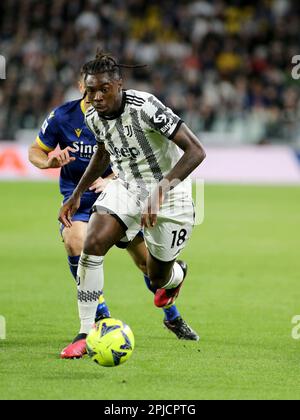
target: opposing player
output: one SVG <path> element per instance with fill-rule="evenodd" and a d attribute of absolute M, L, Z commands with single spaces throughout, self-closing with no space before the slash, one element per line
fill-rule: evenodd
<path fill-rule="evenodd" d="M 151 286 L 155 291 L 155 303 L 159 308 L 174 304 L 187 273 L 187 264 L 175 260 L 185 246 L 192 232 L 194 221 L 194 210 L 191 193 L 191 182 L 189 175 L 205 159 L 205 152 L 197 138 L 179 118 L 152 95 L 148 93 L 131 90 L 124 91 L 119 65 L 113 57 L 103 54 L 84 66 L 86 92 L 92 107 L 86 114 L 86 123 L 97 139 L 98 147 L 84 175 L 72 195 L 60 210 L 59 220 L 69 229 L 73 226 L 72 218 L 79 208 L 83 194 L 96 179 L 108 168 L 111 160 L 113 170 L 119 177 L 110 182 L 93 207 L 94 212 L 90 219 L 88 232 L 79 264 L 78 275 L 78 300 L 81 323 L 80 334 L 87 334 L 93 324 L 97 306 L 97 298 L 103 290 L 103 260 L 109 249 L 125 237 L 131 241 L 144 226 L 145 240 L 148 248 L 147 261 L 147 273 L 151 281 Z"/>
<path fill-rule="evenodd" d="M 29 160 L 37 167 L 41 169 L 56 168 L 61 168 L 60 187 L 61 192 L 64 197 L 64 203 L 68 200 L 88 165 L 97 147 L 97 143 L 93 134 L 85 125 L 84 116 L 90 105 L 85 94 L 84 99 L 67 103 L 53 111 L 45 122 L 34 144 L 29 149 Z M 68 257 L 69 264 L 72 275 L 76 279 L 79 261 L 87 231 L 87 226 L 93 205 L 107 184 L 115 175 L 109 167 L 92 185 L 83 195 L 80 208 L 72 218 L 72 228 L 65 230 L 63 225 L 61 231 Z M 164 309 L 165 315 L 165 325 L 180 338 L 191 340 L 197 340 L 198 336 L 183 320 L 174 304 L 170 307 Z M 146 274 L 146 262 L 147 254 L 143 237 L 140 233 L 130 242 L 121 242 L 117 246 L 126 248 L 138 267 L 143 272 L 147 286 L 151 289 L 149 280 Z M 69 347 L 63 351 L 62 357 L 67 358 L 79 357 L 85 350 L 85 335 L 79 335 Z M 111 314 L 101 293 L 97 310 L 96 319 L 107 317 Z M 83 75 L 80 77 L 79 88 L 84 95 Z M 58 144 L 62 150 L 53 153 Z"/>

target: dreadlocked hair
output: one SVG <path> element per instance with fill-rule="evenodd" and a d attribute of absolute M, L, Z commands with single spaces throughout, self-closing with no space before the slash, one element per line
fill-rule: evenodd
<path fill-rule="evenodd" d="M 135 69 L 148 67 L 145 65 L 133 65 L 119 64 L 116 60 L 112 55 L 101 52 L 98 50 L 96 54 L 95 59 L 85 64 L 82 68 L 82 72 L 85 78 L 89 75 L 93 75 L 97 74 L 106 73 L 111 77 L 117 80 L 121 79 L 121 69 L 124 68 Z"/>

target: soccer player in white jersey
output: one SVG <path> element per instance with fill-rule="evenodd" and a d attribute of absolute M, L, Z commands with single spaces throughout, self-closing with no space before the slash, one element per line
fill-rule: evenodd
<path fill-rule="evenodd" d="M 40 169 L 61 168 L 60 181 L 60 189 L 65 201 L 70 197 L 89 164 L 97 144 L 95 137 L 91 131 L 86 128 L 84 116 L 90 105 L 85 94 L 83 75 L 81 75 L 79 82 L 79 90 L 84 95 L 84 99 L 69 102 L 55 109 L 46 120 L 40 133 L 36 140 L 29 150 L 29 158 L 33 165 Z M 96 180 L 92 187 L 83 195 L 81 206 L 73 217 L 72 229 L 62 229 L 61 233 L 63 238 L 72 275 L 76 280 L 79 261 L 87 231 L 87 225 L 93 204 L 97 200 L 105 185 L 115 176 L 110 167 L 104 176 Z M 190 340 L 197 340 L 198 336 L 186 323 L 182 318 L 175 304 L 167 308 L 163 308 L 165 316 L 164 325 L 181 339 Z M 140 231 L 133 241 L 120 242 L 117 246 L 128 250 L 137 266 L 143 273 L 148 288 L 153 292 L 146 271 L 146 257 L 147 253 L 144 243 L 143 235 Z M 86 337 L 84 334 L 79 336 L 66 348 L 62 352 L 61 357 L 69 359 L 82 357 L 86 352 Z M 99 298 L 99 303 L 95 319 L 109 317 L 110 313 L 103 294 Z M 61 149 L 49 157 L 49 153 L 55 149 L 59 145 Z"/>
<path fill-rule="evenodd" d="M 90 104 L 85 94 L 83 75 L 82 73 L 79 82 L 79 90 L 84 95 L 84 99 L 69 102 L 55 109 L 46 120 L 35 143 L 29 148 L 29 159 L 37 168 L 44 169 L 51 167 L 61 168 L 60 183 L 60 190 L 64 197 L 64 203 L 71 196 L 78 182 L 84 173 L 91 159 L 97 144 L 95 137 L 91 131 L 86 128 L 84 116 Z M 62 229 L 62 234 L 72 275 L 76 280 L 80 255 L 82 251 L 87 229 L 87 223 L 89 219 L 92 207 L 107 183 L 114 176 L 110 167 L 106 173 L 109 177 L 105 179 L 101 178 L 97 180 L 89 191 L 84 194 L 81 201 L 81 206 L 72 219 L 73 224 L 72 229 Z M 165 316 L 164 325 L 181 339 L 190 340 L 198 340 L 198 336 L 186 323 L 182 318 L 175 304 L 167 308 L 163 308 Z M 154 292 L 150 285 L 150 281 L 146 273 L 146 257 L 147 253 L 143 236 L 140 232 L 132 242 L 121 242 L 116 246 L 126 248 L 136 264 L 142 271 L 148 288 Z M 78 358 L 86 354 L 86 336 L 83 334 L 75 339 L 61 354 L 61 358 Z M 101 294 L 95 319 L 109 317 L 110 313 L 103 296 Z M 59 145 L 61 150 L 49 157 L 49 153 Z"/>
<path fill-rule="evenodd" d="M 87 334 L 93 325 L 97 304 L 97 300 L 102 291 L 104 283 L 103 264 L 105 255 L 115 244 L 124 238 L 133 239 L 140 230 L 144 228 L 145 241 L 148 249 L 147 264 L 148 275 L 155 290 L 155 304 L 159 307 L 167 307 L 175 302 L 187 273 L 187 266 L 183 261 L 175 261 L 191 236 L 194 223 L 194 208 L 192 199 L 190 174 L 205 160 L 205 151 L 197 138 L 183 122 L 180 118 L 151 94 L 132 90 L 124 91 L 120 69 L 121 67 L 113 57 L 103 54 L 84 66 L 86 91 L 92 107 L 86 115 L 86 123 L 95 135 L 99 146 L 86 171 L 70 199 L 61 207 L 59 219 L 68 229 L 72 226 L 72 216 L 79 208 L 82 195 L 97 178 L 102 174 L 111 162 L 114 173 L 118 174 L 118 178 L 111 182 L 95 204 L 78 270 L 78 294 L 79 314 L 81 322 L 80 334 Z"/>

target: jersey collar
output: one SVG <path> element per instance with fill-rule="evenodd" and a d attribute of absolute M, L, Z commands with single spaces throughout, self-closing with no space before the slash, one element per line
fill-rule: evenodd
<path fill-rule="evenodd" d="M 82 99 L 80 103 L 81 110 L 84 115 L 85 115 L 87 110 L 86 108 L 84 99 Z"/>

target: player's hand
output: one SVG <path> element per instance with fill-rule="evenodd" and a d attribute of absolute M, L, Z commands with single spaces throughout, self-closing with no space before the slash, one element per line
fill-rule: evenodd
<path fill-rule="evenodd" d="M 68 201 L 61 207 L 58 220 L 66 227 L 68 228 L 72 227 L 72 218 L 79 208 L 80 206 L 81 201 L 81 197 L 75 196 L 72 195 Z"/>
<path fill-rule="evenodd" d="M 70 156 L 70 152 L 75 154 L 76 150 L 70 147 L 67 147 L 66 149 L 56 152 L 50 156 L 47 163 L 47 167 L 50 168 L 61 168 L 67 165 L 76 160 L 76 158 Z"/>
<path fill-rule="evenodd" d="M 149 228 L 156 226 L 159 211 L 164 200 L 164 194 L 162 189 L 159 185 L 148 199 L 144 209 L 143 211 L 141 223 L 142 227 Z"/>
<path fill-rule="evenodd" d="M 99 193 L 103 192 L 104 190 L 111 180 L 111 178 L 104 178 L 104 179 L 100 177 L 95 181 L 89 189 L 91 191 L 93 191 L 98 194 Z"/>

